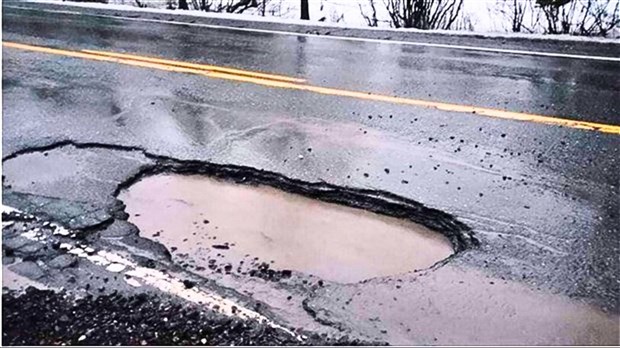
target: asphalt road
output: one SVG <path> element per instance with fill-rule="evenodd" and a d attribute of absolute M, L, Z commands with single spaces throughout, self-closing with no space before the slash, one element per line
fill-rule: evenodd
<path fill-rule="evenodd" d="M 98 248 L 123 252 L 130 258 L 155 260 L 182 277 L 192 277 L 216 292 L 237 291 L 233 298 L 262 303 L 264 315 L 277 323 L 333 336 L 345 335 L 368 341 L 413 344 L 525 344 L 618 343 L 620 216 L 620 134 L 620 61 L 557 57 L 365 41 L 353 41 L 209 27 L 115 18 L 118 12 L 50 13 L 50 7 L 27 3 L 20 9 L 3 5 L 3 41 L 58 51 L 3 46 L 3 203 L 83 233 L 85 241 Z M 260 178 L 268 171 L 294 181 L 288 191 L 303 191 L 304 183 L 322 182 L 339 187 L 392 193 L 446 213 L 470 227 L 478 243 L 464 242 L 463 251 L 436 268 L 352 284 L 323 283 L 301 274 L 283 282 L 249 281 L 242 275 L 201 276 L 171 258 L 161 246 L 139 238 L 134 245 L 121 238 L 137 231 L 127 223 L 116 195 L 136 177 L 173 168 L 177 171 L 227 174 L 242 165 L 244 175 L 278 188 L 279 183 Z M 36 249 L 13 233 L 3 233 L 3 267 L 48 286 L 76 292 L 98 292 L 84 287 L 106 272 L 93 266 L 75 265 L 57 270 L 48 266 L 56 251 Z M 66 51 L 105 51 L 283 75 L 305 80 L 303 88 L 251 78 L 244 81 L 124 62 L 68 57 Z M 142 291 L 120 282 L 105 287 L 129 294 Z M 605 57 L 620 57 L 620 43 L 605 44 Z M 612 130 L 583 129 L 570 121 L 592 122 Z M 399 97 L 384 101 L 361 94 Z M 588 44 L 578 43 L 580 54 L 588 55 Z M 539 43 L 533 42 L 526 50 L 537 52 Z M 593 43 L 589 55 L 601 54 Z M 78 281 L 68 282 L 68 273 Z"/>

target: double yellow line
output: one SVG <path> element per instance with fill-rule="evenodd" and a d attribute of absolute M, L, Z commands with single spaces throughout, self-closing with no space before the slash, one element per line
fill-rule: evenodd
<path fill-rule="evenodd" d="M 3 46 L 11 48 L 64 56 L 130 65 L 169 71 L 206 75 L 212 77 L 219 77 L 223 74 L 238 76 L 244 78 L 286 82 L 291 83 L 305 83 L 304 79 L 290 77 L 279 75 L 256 72 L 245 70 L 210 65 L 190 63 L 164 59 L 102 51 L 88 50 L 73 51 L 11 42 L 3 42 Z"/>
<path fill-rule="evenodd" d="M 473 114 L 504 119 L 539 123 L 581 129 L 597 131 L 605 133 L 620 134 L 620 126 L 573 120 L 562 118 L 481 107 L 390 96 L 333 88 L 308 85 L 304 79 L 285 76 L 217 66 L 184 62 L 157 58 L 111 52 L 88 50 L 73 51 L 46 47 L 29 45 L 12 42 L 3 42 L 4 47 L 77 58 L 116 63 L 140 67 L 169 71 L 202 75 L 208 77 L 256 84 L 274 88 L 291 89 L 321 94 L 420 107 L 435 109 L 445 111 Z"/>

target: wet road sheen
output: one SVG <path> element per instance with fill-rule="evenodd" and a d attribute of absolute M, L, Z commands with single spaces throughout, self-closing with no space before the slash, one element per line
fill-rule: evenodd
<path fill-rule="evenodd" d="M 63 48 L 95 49 L 163 57 L 185 61 L 222 65 L 302 77 L 315 84 L 419 99 L 498 108 L 502 109 L 620 125 L 617 115 L 620 108 L 617 94 L 620 90 L 620 84 L 617 79 L 617 62 L 586 61 L 562 58 L 533 57 L 437 48 L 417 47 L 358 42 L 337 42 L 316 38 L 284 36 L 274 34 L 239 32 L 232 30 L 210 30 L 198 27 L 182 27 L 153 23 L 148 24 L 109 19 L 80 18 L 73 15 L 54 14 L 55 20 L 51 22 L 43 12 L 8 9 L 4 15 L 4 26 L 12 34 L 4 39 L 27 43 L 44 43 Z M 70 21 L 71 25 L 57 25 L 58 21 Z M 81 33 L 79 38 L 74 37 L 76 31 Z"/>
<path fill-rule="evenodd" d="M 393 343 L 463 344 L 528 343 L 534 344 L 609 343 L 618 337 L 619 289 L 620 207 L 620 135 L 403 105 L 262 86 L 195 75 L 65 57 L 3 47 L 3 156 L 63 141 L 90 144 L 98 150 L 56 148 L 51 152 L 19 155 L 3 161 L 4 187 L 16 192 L 71 202 L 90 202 L 103 206 L 114 200 L 115 188 L 147 162 L 142 153 L 219 164 L 247 166 L 282 174 L 293 179 L 391 192 L 454 215 L 472 228 L 481 245 L 454 256 L 444 267 L 426 274 L 406 273 L 401 277 L 386 276 L 360 283 L 329 282 L 305 304 L 352 334 Z M 620 63 L 401 46 L 199 28 L 83 16 L 3 8 L 3 40 L 71 50 L 87 49 L 136 54 L 264 72 L 306 79 L 309 84 L 434 101 L 495 108 L 620 126 Z M 272 305 L 276 314 L 292 311 L 281 288 L 219 276 L 217 281 Z M 466 326 L 481 335 L 416 329 L 440 324 L 456 328 Z M 545 307 L 538 326 L 530 323 L 531 307 Z M 144 151 L 138 155 L 108 150 L 112 145 Z M 480 314 L 481 322 L 467 321 L 468 312 Z M 56 204 L 39 208 L 53 216 Z M 498 317 L 498 325 L 485 325 Z M 563 314 L 573 318 L 564 323 Z"/>

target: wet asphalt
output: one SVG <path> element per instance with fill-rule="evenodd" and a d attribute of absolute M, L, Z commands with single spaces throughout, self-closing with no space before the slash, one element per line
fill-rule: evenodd
<path fill-rule="evenodd" d="M 528 289 L 596 308 L 615 319 L 620 311 L 619 210 L 620 136 L 600 132 L 318 94 L 135 67 L 3 48 L 3 203 L 88 233 L 88 241 L 146 256 L 166 253 L 146 242 L 137 249 L 115 239 L 124 233 L 109 229 L 125 218 L 116 197 L 122 185 L 165 158 L 223 165 L 237 165 L 277 173 L 291 179 L 390 192 L 447 213 L 471 228 L 479 242 L 449 260 L 448 264 Z M 3 40 L 72 50 L 89 49 L 129 53 L 288 75 L 307 79 L 309 84 L 420 99 L 504 109 L 570 119 L 620 125 L 620 63 L 493 53 L 375 43 L 329 40 L 319 37 L 291 36 L 140 22 L 73 14 L 47 13 L 28 3 L 29 10 L 3 7 Z M 389 309 L 379 305 L 393 297 L 385 288 L 397 279 L 387 278 L 356 285 L 306 288 L 317 279 L 275 287 L 217 275 L 213 279 L 221 287 L 258 293 L 249 297 L 267 304 L 276 320 L 328 334 L 344 333 L 367 340 L 395 343 L 502 343 L 497 336 L 451 338 L 442 341 L 441 335 L 406 331 L 405 325 L 414 325 L 416 313 L 404 319 L 394 313 L 415 313 L 416 303 Z M 50 256 L 40 251 L 21 250 L 25 246 L 3 235 L 3 264 L 7 263 L 6 247 L 23 258 L 46 263 Z M 371 299 L 349 311 L 334 302 L 333 294 L 354 294 Z M 83 287 L 82 280 L 70 285 L 50 271 L 44 282 L 72 289 Z M 299 300 L 299 311 L 286 303 L 289 289 Z M 555 342 L 532 334 L 529 343 Z M 385 325 L 362 325 L 369 315 Z M 607 51 L 620 52 L 619 43 Z M 422 281 L 412 279 L 412 290 Z M 494 296 L 493 286 L 483 292 Z"/>

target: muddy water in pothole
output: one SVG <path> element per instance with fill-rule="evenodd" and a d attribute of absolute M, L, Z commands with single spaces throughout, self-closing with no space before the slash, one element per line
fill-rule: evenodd
<path fill-rule="evenodd" d="M 244 272 L 262 262 L 268 263 L 272 269 L 288 269 L 314 275 L 332 281 L 347 283 L 380 276 L 392 275 L 428 267 L 452 254 L 454 250 L 447 238 L 418 224 L 339 205 L 327 203 L 284 192 L 265 186 L 249 186 L 220 181 L 208 177 L 167 174 L 145 178 L 121 193 L 119 198 L 126 203 L 131 222 L 139 227 L 142 236 L 162 243 L 177 255 L 188 257 L 188 263 L 200 270 L 208 267 L 219 272 Z"/>

